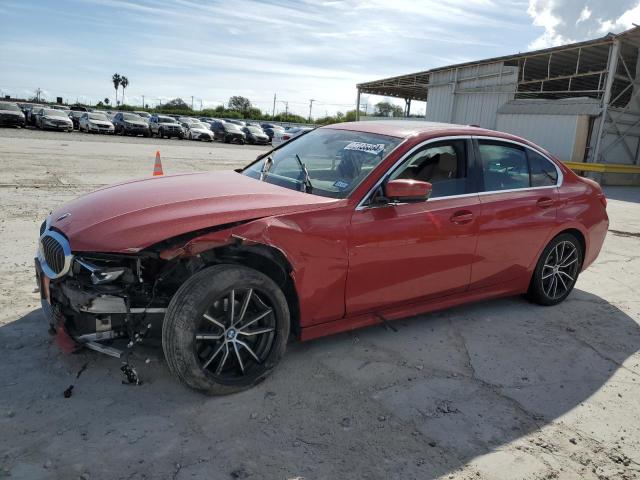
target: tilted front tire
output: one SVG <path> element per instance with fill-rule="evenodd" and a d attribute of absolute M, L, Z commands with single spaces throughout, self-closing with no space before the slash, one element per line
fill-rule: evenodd
<path fill-rule="evenodd" d="M 190 387 L 212 395 L 230 394 L 250 388 L 265 379 L 281 358 L 285 351 L 290 329 L 290 318 L 286 298 L 277 285 L 267 276 L 253 269 L 236 265 L 217 265 L 200 271 L 188 279 L 178 290 L 172 299 L 166 313 L 162 330 L 162 345 L 169 369 Z"/>
<path fill-rule="evenodd" d="M 567 233 L 556 236 L 543 251 L 539 259 L 533 274 L 527 295 L 532 302 L 546 306 L 555 305 L 563 301 L 573 290 L 582 266 L 584 252 L 582 250 L 582 245 L 574 235 Z"/>

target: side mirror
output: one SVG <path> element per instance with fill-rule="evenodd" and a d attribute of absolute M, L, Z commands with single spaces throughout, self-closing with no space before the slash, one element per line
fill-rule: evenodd
<path fill-rule="evenodd" d="M 395 179 L 386 183 L 384 190 L 386 197 L 392 201 L 407 202 L 417 202 L 426 201 L 430 196 L 432 189 L 432 183 L 417 180 L 405 179 Z"/>

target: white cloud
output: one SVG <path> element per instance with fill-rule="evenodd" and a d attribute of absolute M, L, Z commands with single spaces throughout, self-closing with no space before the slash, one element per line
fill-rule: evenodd
<path fill-rule="evenodd" d="M 602 20 L 600 25 L 599 32 L 604 33 L 613 32 L 632 28 L 636 24 L 640 24 L 640 3 L 634 7 L 626 11 L 615 20 Z"/>
<path fill-rule="evenodd" d="M 610 31 L 617 32 L 631 27 L 633 23 L 640 21 L 640 0 L 529 0 L 529 6 L 527 12 L 532 19 L 535 26 L 545 29 L 528 47 L 535 49 L 542 48 L 594 38 Z"/>
<path fill-rule="evenodd" d="M 585 5 L 585 6 L 581 12 L 576 24 L 583 22 L 587 20 L 591 17 L 592 13 L 588 6 Z"/>

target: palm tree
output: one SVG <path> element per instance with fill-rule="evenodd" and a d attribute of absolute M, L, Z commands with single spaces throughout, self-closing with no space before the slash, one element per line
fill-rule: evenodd
<path fill-rule="evenodd" d="M 120 80 L 120 84 L 122 87 L 123 92 L 122 95 L 122 103 L 124 106 L 125 90 L 125 89 L 129 84 L 128 78 L 126 76 L 122 76 Z"/>
<path fill-rule="evenodd" d="M 104 101 L 105 104 L 108 105 L 109 105 L 110 101 L 109 98 L 105 98 Z"/>
<path fill-rule="evenodd" d="M 121 83 L 122 78 L 121 77 L 118 73 L 116 73 L 112 76 L 112 80 L 114 87 L 116 95 L 116 106 L 118 102 L 117 99 L 117 95 L 118 89 Z"/>

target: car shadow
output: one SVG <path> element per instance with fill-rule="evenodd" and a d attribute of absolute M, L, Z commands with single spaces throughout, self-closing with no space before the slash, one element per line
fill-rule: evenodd
<path fill-rule="evenodd" d="M 564 303 L 555 307 L 537 307 L 520 298 L 484 302 L 394 322 L 397 331 L 377 326 L 310 342 L 291 344 L 281 364 L 267 381 L 250 390 L 232 396 L 213 398 L 188 390 L 170 375 L 158 350 L 141 347 L 131 358 L 145 383 L 139 386 L 123 385 L 119 361 L 90 351 L 64 355 L 48 335 L 40 309 L 0 328 L 0 353 L 4 361 L 0 374 L 0 435 L 1 466 L 15 478 L 68 478 L 89 470 L 92 478 L 192 478 L 288 478 L 296 475 L 311 478 L 433 478 L 453 473 L 475 459 L 553 423 L 598 394 L 614 375 L 635 367 L 621 365 L 640 349 L 640 325 L 624 312 L 597 296 L 577 289 Z M 593 411 L 592 422 L 609 421 L 607 412 Z M 65 399 L 62 391 L 74 384 L 72 396 Z M 622 407 L 633 399 L 619 399 Z"/>

